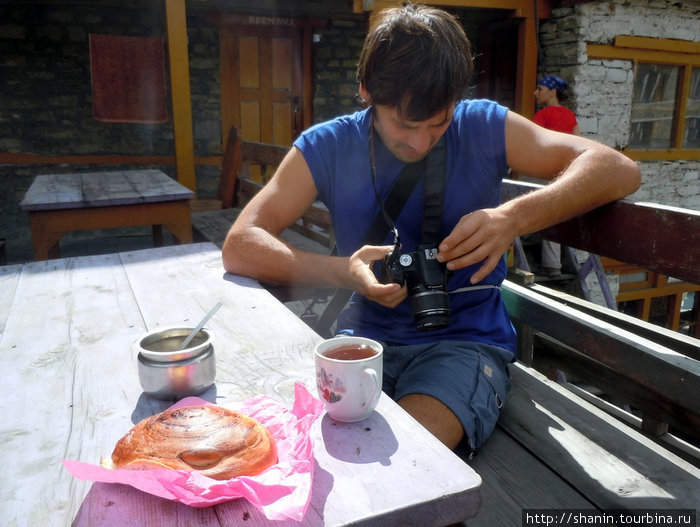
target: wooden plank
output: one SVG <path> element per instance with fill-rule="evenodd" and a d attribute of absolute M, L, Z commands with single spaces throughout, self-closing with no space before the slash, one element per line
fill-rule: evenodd
<path fill-rule="evenodd" d="M 35 251 L 35 260 L 46 259 L 52 248 L 60 239 L 62 235 L 68 232 L 83 230 L 145 225 L 164 226 L 182 243 L 190 243 L 192 239 L 191 220 L 188 200 L 179 200 L 123 205 L 82 208 L 70 208 L 54 210 L 39 210 L 30 212 L 30 223 Z"/>
<path fill-rule="evenodd" d="M 522 524 L 522 509 L 595 509 L 594 505 L 573 488 L 568 482 L 550 469 L 498 426 L 490 438 L 469 463 L 482 478 L 481 496 L 482 502 L 479 513 L 476 517 L 465 522 L 468 527 L 512 527 Z"/>
<path fill-rule="evenodd" d="M 566 378 L 575 382 L 583 382 L 605 394 L 606 399 L 613 401 L 620 406 L 625 405 L 634 408 L 646 421 L 651 419 L 667 423 L 672 422 L 675 433 L 682 432 L 697 438 L 698 432 L 694 418 L 686 419 L 687 410 L 678 407 L 672 395 L 657 387 L 638 382 L 626 372 L 621 372 L 598 362 L 570 347 L 564 345 L 539 332 L 535 334 L 534 346 L 536 350 L 532 364 L 538 371 L 552 375 L 564 372 Z"/>
<path fill-rule="evenodd" d="M 194 148 L 189 67 L 187 28 L 185 0 L 165 0 L 165 9 L 167 32 L 167 47 L 169 55 L 170 88 L 172 105 L 177 177 L 180 182 L 191 190 L 196 191 L 196 182 L 194 166 Z"/>
<path fill-rule="evenodd" d="M 700 340 L 679 333 L 654 324 L 650 324 L 628 315 L 593 303 L 557 290 L 546 287 L 540 284 L 534 284 L 529 287 L 534 292 L 541 294 L 593 316 L 646 339 L 656 342 L 663 346 L 700 361 Z"/>
<path fill-rule="evenodd" d="M 700 285 L 694 284 L 687 282 L 673 282 L 669 284 L 664 284 L 653 287 L 636 288 L 628 287 L 621 288 L 616 298 L 618 302 L 622 302 L 647 298 L 655 298 L 669 296 L 680 295 L 686 292 L 700 291 Z"/>
<path fill-rule="evenodd" d="M 198 212 L 192 214 L 192 222 L 194 239 L 198 242 L 207 241 L 215 244 L 221 249 L 227 233 L 240 212 L 240 208 L 230 208 L 217 210 Z"/>
<path fill-rule="evenodd" d="M 22 267 L 21 265 L 4 265 L 0 267 L 0 344 L 2 341 L 2 337 L 11 307 L 14 301 L 14 297 Z"/>
<path fill-rule="evenodd" d="M 511 318 L 531 326 L 549 337 L 606 366 L 648 389 L 663 401 L 672 401 L 672 412 L 659 405 L 658 411 L 666 414 L 664 420 L 692 433 L 700 432 L 700 409 L 696 403 L 700 398 L 700 363 L 695 360 L 608 323 L 538 294 L 524 287 L 505 281 L 502 288 L 503 297 Z"/>
<path fill-rule="evenodd" d="M 529 12 L 534 12 L 533 3 L 528 0 L 441 0 L 435 5 L 458 7 L 469 7 L 495 9 L 504 9 Z M 362 12 L 362 9 L 366 3 L 372 10 L 377 11 L 389 6 L 401 6 L 400 2 L 389 0 L 379 0 L 375 2 L 358 2 L 354 3 L 355 12 Z M 551 6 L 549 1 L 543 1 L 539 3 L 539 16 L 543 18 L 548 18 L 551 14 Z"/>
<path fill-rule="evenodd" d="M 213 243 L 222 248 L 225 237 L 241 210 L 237 208 L 231 208 L 192 214 L 192 225 L 201 241 L 205 240 Z M 320 254 L 328 254 L 330 250 L 327 246 L 299 233 L 291 228 L 283 231 L 280 236 L 281 239 L 303 250 Z"/>
<path fill-rule="evenodd" d="M 666 39 L 643 37 L 624 35 L 619 35 L 615 37 L 615 46 L 642 49 L 661 50 L 681 53 L 700 54 L 700 43 L 683 40 L 673 39 Z"/>
<path fill-rule="evenodd" d="M 269 169 L 266 173 L 273 173 L 276 168 L 282 161 L 291 147 L 248 141 L 241 141 L 241 167 L 238 179 L 238 194 L 237 205 L 242 207 L 263 187 L 262 183 L 251 179 L 251 166 L 259 166 Z M 307 210 L 303 216 L 301 224 L 291 226 L 292 229 L 328 247 L 332 247 L 334 243 L 330 213 L 325 205 L 317 201 Z M 309 224 L 320 227 L 320 232 L 310 228 Z"/>
<path fill-rule="evenodd" d="M 175 165 L 175 156 L 124 155 L 109 154 L 101 155 L 44 155 L 31 153 L 11 152 L 0 152 L 0 164 L 5 165 Z M 208 158 L 198 158 L 198 162 L 202 164 L 213 164 Z"/>
<path fill-rule="evenodd" d="M 20 204 L 21 209 L 25 211 L 80 207 L 82 203 L 82 190 L 79 178 L 76 178 L 75 174 L 56 174 L 52 175 L 42 175 L 36 176 Z"/>
<path fill-rule="evenodd" d="M 251 162 L 257 164 L 272 166 L 278 166 L 289 150 L 289 146 L 281 146 L 251 141 L 242 141 L 241 146 L 241 154 L 244 162 Z"/>
<path fill-rule="evenodd" d="M 79 174 L 83 193 L 83 207 L 121 205 L 136 203 L 148 203 L 177 200 L 192 199 L 194 193 L 159 170 L 137 170 L 131 171 L 100 172 Z"/>
<path fill-rule="evenodd" d="M 134 171 L 117 171 L 82 173 L 40 175 L 35 178 L 20 205 L 25 211 L 82 208 L 96 206 L 127 205 L 137 203 L 144 203 L 190 199 L 195 194 L 159 170 L 136 170 Z"/>
<path fill-rule="evenodd" d="M 217 193 L 217 197 L 222 203 L 222 208 L 230 208 L 234 206 L 236 189 L 236 182 L 241 162 L 241 140 L 239 132 L 236 127 L 231 127 L 228 133 L 224 155 L 222 160 L 220 181 Z"/>
<path fill-rule="evenodd" d="M 601 59 L 635 60 L 647 62 L 677 65 L 680 64 L 689 64 L 695 67 L 700 65 L 700 55 L 689 53 L 681 53 L 670 51 L 633 48 L 596 44 L 587 44 L 586 48 L 586 52 L 589 58 Z"/>
<path fill-rule="evenodd" d="M 537 77 L 538 45 L 538 40 L 536 20 L 533 12 L 525 18 L 521 18 L 518 22 L 518 54 L 515 101 L 515 110 L 526 117 L 530 118 L 534 115 L 535 109 L 535 101 L 532 95 L 532 86 L 536 85 Z"/>
<path fill-rule="evenodd" d="M 247 177 L 239 177 L 238 181 L 239 185 L 237 205 L 241 207 L 245 206 L 259 191 L 263 186 L 262 184 Z"/>
<path fill-rule="evenodd" d="M 603 206 L 577 218 L 559 224 L 539 232 L 544 237 L 559 243 L 612 258 L 700 285 L 700 211 L 689 210 L 644 203 L 634 203 L 622 200 Z M 507 180 L 503 183 L 502 200 L 507 201 L 543 185 Z"/>
<path fill-rule="evenodd" d="M 123 379 L 137 379 L 135 362 L 131 358 L 131 344 L 144 327 L 118 258 L 102 256 L 32 263 L 26 265 L 20 279 L 1 345 L 3 359 L 4 387 L 0 433 L 4 439 L 0 459 L 5 469 L 0 488 L 3 499 L 3 519 L 8 525 L 67 525 L 76 512 L 90 484 L 73 478 L 64 469 L 60 460 L 65 457 L 97 461 L 118 437 L 123 424 L 117 415 L 131 415 L 140 392 L 137 382 L 123 385 Z M 18 453 L 25 453 L 23 462 L 17 462 Z M 113 316 L 100 316 L 109 311 Z"/>
<path fill-rule="evenodd" d="M 514 364 L 511 368 L 513 386 L 499 423 L 520 443 L 567 481 L 599 508 L 649 509 L 672 509 L 695 508 L 697 504 L 697 492 L 700 470 L 657 444 L 637 431 L 618 421 L 535 371 L 520 364 Z"/>

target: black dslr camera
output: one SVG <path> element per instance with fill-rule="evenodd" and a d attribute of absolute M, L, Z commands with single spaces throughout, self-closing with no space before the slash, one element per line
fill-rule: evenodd
<path fill-rule="evenodd" d="M 400 253 L 400 244 L 396 244 L 394 250 L 385 257 L 382 267 L 382 282 L 391 283 L 407 284 L 408 293 L 411 309 L 417 329 L 421 331 L 433 330 L 448 327 L 450 322 L 450 309 L 447 288 L 447 282 L 448 272 L 444 263 L 438 262 L 437 258 L 438 250 L 437 244 L 419 245 L 416 251 L 411 253 Z"/>

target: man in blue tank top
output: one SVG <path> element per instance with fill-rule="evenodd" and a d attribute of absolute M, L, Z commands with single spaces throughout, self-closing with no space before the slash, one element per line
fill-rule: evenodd
<path fill-rule="evenodd" d="M 366 39 L 358 66 L 359 95 L 368 104 L 366 110 L 313 126 L 299 137 L 272 179 L 243 210 L 229 232 L 223 247 L 224 267 L 228 272 L 250 276 L 265 282 L 313 285 L 353 290 L 353 298 L 338 320 L 336 332 L 373 338 L 384 343 L 384 391 L 451 449 L 464 439 L 476 450 L 492 432 L 509 388 L 508 364 L 515 359 L 516 338 L 498 289 L 506 273 L 504 256 L 515 238 L 571 218 L 637 190 L 641 176 L 636 164 L 612 149 L 584 138 L 549 131 L 496 103 L 485 100 L 463 100 L 473 68 L 470 45 L 459 22 L 443 10 L 412 4 L 382 11 Z M 435 255 L 448 271 L 449 325 L 425 332 L 416 325 L 406 285 L 378 280 L 374 263 L 381 261 L 393 250 L 393 238 L 388 225 L 384 245 L 364 245 L 365 236 L 405 166 L 425 159 L 443 137 L 446 151 L 441 226 Z M 279 233 L 299 219 L 317 198 L 324 202 L 331 214 L 338 252 L 336 256 L 307 253 L 280 240 Z M 419 180 L 394 222 L 402 243 L 401 253 L 414 253 L 421 242 L 425 181 Z M 545 187 L 501 205 L 499 186 L 510 170 L 553 181 Z"/>

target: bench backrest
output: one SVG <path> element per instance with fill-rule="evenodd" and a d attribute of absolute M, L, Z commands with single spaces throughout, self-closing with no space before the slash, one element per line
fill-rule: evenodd
<path fill-rule="evenodd" d="M 540 231 L 544 238 L 657 272 L 700 285 L 700 212 L 648 203 L 637 203 L 625 200 L 620 200 L 573 219 Z M 502 189 L 502 200 L 506 201 L 537 188 L 541 185 L 511 180 L 505 180 Z"/>
<path fill-rule="evenodd" d="M 623 401 L 642 413 L 642 425 L 648 432 L 659 434 L 667 430 L 669 424 L 695 438 L 700 436 L 700 340 L 665 329 L 541 286 L 523 287 L 507 281 L 503 288 L 504 298 L 520 339 L 520 359 L 542 371 L 562 370 L 571 378 L 581 379 L 619 401 Z M 540 232 L 544 238 L 692 282 L 700 284 L 700 212 L 621 200 Z M 509 180 L 504 182 L 502 195 L 504 202 L 541 186 Z"/>
<path fill-rule="evenodd" d="M 563 294 L 558 298 L 543 294 L 536 289 L 505 281 L 502 290 L 507 309 L 518 331 L 520 360 L 543 372 L 564 371 L 569 379 L 582 381 L 599 389 L 614 400 L 628 405 L 642 413 L 642 425 L 649 433 L 658 434 L 666 432 L 669 424 L 695 438 L 700 437 L 700 363 L 695 357 L 700 356 L 700 344 L 697 340 L 639 321 L 637 327 L 644 328 L 643 336 L 639 335 L 632 323 L 626 326 L 617 322 L 626 316 L 605 308 L 599 308 L 609 316 L 598 316 L 593 312 L 580 309 L 575 299 Z"/>
<path fill-rule="evenodd" d="M 224 208 L 237 207 L 243 207 L 264 185 L 274 172 L 289 151 L 290 147 L 243 140 L 238 129 L 232 126 L 228 139 L 227 146 L 222 164 L 222 174 L 219 192 Z M 312 205 L 302 218 L 300 224 L 293 226 L 295 230 L 329 247 L 333 246 L 333 237 L 330 214 L 327 208 L 318 201 Z M 253 171 L 257 173 L 259 181 L 253 178 Z"/>

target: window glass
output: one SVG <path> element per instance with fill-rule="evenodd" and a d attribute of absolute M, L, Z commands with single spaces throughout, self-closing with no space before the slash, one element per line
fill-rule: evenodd
<path fill-rule="evenodd" d="M 683 142 L 683 148 L 691 148 L 696 149 L 700 148 L 700 67 L 693 67 L 691 75 L 690 86 L 686 103 L 686 111 L 684 127 Z"/>
<path fill-rule="evenodd" d="M 672 134 L 680 66 L 640 63 L 636 67 L 631 118 L 630 147 L 651 149 L 668 148 L 672 147 Z"/>

